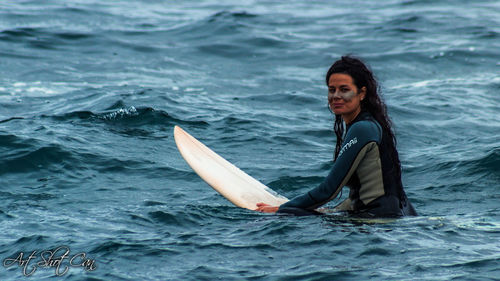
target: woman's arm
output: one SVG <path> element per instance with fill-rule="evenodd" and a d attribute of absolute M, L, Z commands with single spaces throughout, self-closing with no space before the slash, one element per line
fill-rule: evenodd
<path fill-rule="evenodd" d="M 286 208 L 299 208 L 312 210 L 326 203 L 337 196 L 340 191 L 356 170 L 370 146 L 366 146 L 371 142 L 375 142 L 379 143 L 381 139 L 381 134 L 379 129 L 375 123 L 371 121 L 360 121 L 353 124 L 348 131 L 344 142 L 343 142 L 341 151 L 330 172 L 323 182 L 317 187 L 302 195 L 296 197 L 280 206 L 279 210 Z"/>

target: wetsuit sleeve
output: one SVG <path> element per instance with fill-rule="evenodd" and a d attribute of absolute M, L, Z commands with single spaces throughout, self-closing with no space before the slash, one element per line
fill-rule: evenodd
<path fill-rule="evenodd" d="M 369 143 L 374 142 L 380 143 L 381 137 L 381 132 L 378 126 L 374 123 L 370 121 L 360 121 L 353 124 L 348 131 L 345 140 L 342 145 L 339 155 L 328 175 L 320 185 L 303 195 L 296 197 L 280 206 L 278 212 L 283 211 L 287 208 L 296 208 L 312 210 L 326 203 L 336 197 L 345 184 L 346 184 L 356 169 L 366 153 Z"/>

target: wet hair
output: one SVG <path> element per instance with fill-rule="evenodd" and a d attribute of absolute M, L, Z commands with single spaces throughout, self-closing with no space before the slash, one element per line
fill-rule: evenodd
<path fill-rule="evenodd" d="M 379 86 L 372 72 L 360 59 L 350 56 L 344 56 L 332 64 L 326 75 L 326 83 L 328 87 L 331 74 L 338 73 L 346 74 L 352 77 L 354 83 L 359 91 L 362 87 L 366 87 L 366 93 L 365 97 L 361 102 L 361 110 L 369 112 L 381 126 L 383 130 L 383 134 L 386 134 L 386 140 L 390 150 L 390 158 L 396 166 L 395 173 L 399 179 L 401 175 L 401 165 L 396 147 L 396 139 L 392 127 L 392 123 L 387 113 L 387 109 L 385 104 L 379 95 Z M 334 155 L 334 160 L 336 160 L 339 154 L 344 135 L 344 125 L 341 115 L 335 115 L 334 129 L 337 139 Z"/>

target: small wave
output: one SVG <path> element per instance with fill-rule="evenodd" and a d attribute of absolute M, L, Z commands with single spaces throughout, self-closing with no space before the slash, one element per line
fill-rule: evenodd
<path fill-rule="evenodd" d="M 432 19 L 424 15 L 417 15 L 413 13 L 404 13 L 395 16 L 384 21 L 379 24 L 375 25 L 374 32 L 381 33 L 390 36 L 415 36 L 413 33 L 424 32 L 429 24 L 433 24 Z"/>
<path fill-rule="evenodd" d="M 250 30 L 247 21 L 252 20 L 259 16 L 243 12 L 236 12 L 220 11 L 206 18 L 184 25 L 175 27 L 167 32 L 173 36 L 181 36 L 186 41 L 206 38 L 210 38 L 210 41 L 214 41 L 213 39 L 217 37 L 229 37 L 244 34 L 246 30 Z"/>
<path fill-rule="evenodd" d="M 90 250 L 89 253 L 103 255 L 101 256 L 106 256 L 111 254 L 115 254 L 118 252 L 131 252 L 135 253 L 139 251 L 144 251 L 149 250 L 149 246 L 143 244 L 125 243 L 120 242 L 112 240 L 104 242 Z"/>
<path fill-rule="evenodd" d="M 41 115 L 43 116 L 41 117 L 49 117 L 58 121 L 67 121 L 75 119 L 88 119 L 95 118 L 96 116 L 93 112 L 89 111 L 76 111 L 72 112 L 60 115 L 52 116 Z"/>
<path fill-rule="evenodd" d="M 350 271 L 360 271 L 360 269 L 351 269 L 348 267 L 343 268 L 342 266 L 338 268 L 334 268 L 329 270 L 315 270 L 311 272 L 303 273 L 289 273 L 284 276 L 286 276 L 285 280 L 358 280 L 363 279 L 359 275 Z M 369 276 L 372 277 L 374 276 Z"/>
<path fill-rule="evenodd" d="M 472 161 L 472 164 L 477 170 L 479 172 L 491 173 L 499 177 L 500 177 L 500 148 L 496 148 L 498 149 L 495 149 L 489 153 L 484 157 L 480 159 Z"/>
<path fill-rule="evenodd" d="M 248 211 L 244 209 L 226 205 L 222 206 L 193 205 L 189 204 L 191 205 L 186 205 L 187 210 L 190 212 L 194 212 L 200 216 L 204 219 L 210 219 L 215 218 L 225 222 L 224 224 L 230 223 L 234 223 L 238 221 L 245 220 L 244 216 L 248 215 Z"/>
<path fill-rule="evenodd" d="M 25 119 L 22 117 L 12 117 L 7 119 L 1 120 L 0 119 L 0 123 L 4 123 L 14 120 Z"/>
<path fill-rule="evenodd" d="M 184 120 L 173 117 L 166 112 L 161 110 L 156 110 L 149 107 L 137 107 L 131 106 L 129 107 L 123 107 L 110 111 L 110 112 L 96 113 L 89 111 L 76 111 L 60 115 L 50 116 L 42 116 L 55 119 L 59 121 L 70 121 L 75 119 L 86 120 L 92 122 L 99 122 L 99 121 L 110 124 L 120 124 L 134 126 L 163 126 L 184 125 L 199 126 L 203 127 L 209 124 L 204 121 L 198 121 Z M 119 101 L 112 105 L 110 108 L 115 108 L 124 104 Z"/>
<path fill-rule="evenodd" d="M 491 266 L 493 268 L 497 267 L 500 259 L 500 256 L 491 256 L 493 257 L 489 257 L 480 259 L 475 259 L 463 261 L 456 262 L 451 264 L 443 265 L 445 267 L 458 267 L 460 268 L 465 267 L 469 267 L 476 268 L 481 267 L 483 268 Z"/>
<path fill-rule="evenodd" d="M 82 40 L 86 40 L 95 36 L 93 34 L 71 31 L 61 31 L 55 32 L 47 30 L 43 28 L 21 27 L 0 32 L 0 40 L 15 43 L 23 43 L 36 49 L 51 50 L 61 49 L 60 46 L 72 44 L 80 44 Z"/>
<path fill-rule="evenodd" d="M 0 40 L 2 40 L 12 42 L 19 42 L 23 40 L 21 39 L 28 37 L 28 38 L 35 37 L 39 34 L 39 29 L 33 28 L 29 28 L 25 27 L 27 28 L 19 28 L 7 30 L 0 32 Z"/>
<path fill-rule="evenodd" d="M 33 60 L 41 58 L 35 54 L 17 54 L 10 51 L 8 52 L 0 51 L 0 56 L 5 59 L 6 58 L 22 59 L 26 59 Z"/>
<path fill-rule="evenodd" d="M 5 212 L 2 210 L 0 210 L 0 217 L 4 219 L 10 219 L 15 218 L 14 216 L 9 214 L 10 213 Z"/>
<path fill-rule="evenodd" d="M 216 55 L 224 57 L 233 58 L 240 58 L 243 56 L 251 56 L 256 54 L 254 49 L 251 49 L 247 47 L 234 44 L 230 44 L 226 43 L 227 44 L 210 44 L 199 46 L 198 49 L 200 52 L 212 55 Z"/>
<path fill-rule="evenodd" d="M 144 217 L 136 214 L 130 214 L 129 216 L 132 221 L 136 222 L 149 224 L 154 223 L 149 219 Z"/>
<path fill-rule="evenodd" d="M 449 31 L 455 33 L 460 34 L 467 35 L 467 37 L 471 37 L 479 39 L 493 39 L 498 38 L 500 34 L 489 26 L 485 25 L 486 26 L 477 25 L 475 26 L 470 26 L 456 27 L 452 29 L 449 29 Z"/>
<path fill-rule="evenodd" d="M 31 140 L 22 140 L 18 137 L 12 138 L 8 141 L 5 137 L 1 137 L 3 143 L 11 147 L 15 147 L 16 148 L 3 158 L 0 162 L 0 174 L 11 173 L 21 173 L 39 170 L 42 168 L 49 168 L 53 165 L 62 165 L 61 161 L 67 161 L 71 162 L 75 160 L 70 152 L 66 151 L 63 147 L 57 144 L 41 145 L 36 145 L 30 144 Z"/>
<path fill-rule="evenodd" d="M 312 136 L 317 137 L 323 139 L 325 139 L 333 136 L 334 132 L 330 129 L 320 128 L 322 129 L 312 129 L 298 130 L 295 132 L 304 136 Z"/>
<path fill-rule="evenodd" d="M 227 116 L 226 116 L 214 123 L 220 123 L 224 124 L 222 125 L 228 129 L 229 129 L 234 126 L 256 124 L 260 122 L 258 120 L 254 120 L 247 118 L 243 118 L 240 116 L 236 114 L 232 114 Z"/>
<path fill-rule="evenodd" d="M 186 174 L 186 172 L 167 167 L 167 168 L 150 169 L 151 162 L 146 160 L 126 159 L 122 159 L 86 151 L 78 151 L 72 148 L 56 143 L 43 143 L 37 140 L 31 139 L 23 139 L 19 137 L 11 135 L 0 135 L 0 145 L 8 150 L 0 160 L 0 175 L 11 173 L 27 173 L 35 171 L 38 172 L 45 170 L 61 172 L 71 174 L 91 167 L 96 170 L 103 172 L 140 171 L 142 173 L 158 173 L 158 171 L 166 175 L 170 175 L 177 176 Z M 91 113 L 78 113 L 79 116 L 89 116 Z M 45 199 L 41 197 L 37 199 Z"/>
<path fill-rule="evenodd" d="M 154 53 L 160 51 L 160 50 L 162 48 L 149 45 L 147 45 L 143 42 L 136 43 L 132 41 L 126 41 L 122 40 L 120 41 L 116 40 L 112 43 L 120 46 L 130 49 L 134 51 L 145 53 Z"/>
<path fill-rule="evenodd" d="M 149 217 L 154 221 L 158 223 L 167 225 L 171 226 L 186 227 L 191 226 L 198 225 L 202 224 L 202 220 L 199 214 L 188 213 L 184 212 L 173 213 L 165 211 L 154 211 L 149 213 Z"/>
<path fill-rule="evenodd" d="M 107 110 L 119 110 L 125 108 L 126 108 L 126 104 L 121 100 L 119 100 L 117 101 L 110 106 L 105 109 L 105 110 L 109 111 Z"/>
<path fill-rule="evenodd" d="M 128 118 L 136 116 L 140 115 L 139 114 L 139 113 L 135 107 L 132 106 L 128 108 L 121 108 L 113 112 L 101 115 L 99 117 L 105 120 L 114 120 Z M 144 110 L 147 111 L 152 111 L 151 107 Z"/>
<path fill-rule="evenodd" d="M 410 6 L 419 5 L 424 4 L 422 5 L 427 5 L 435 3 L 435 1 L 429 0 L 409 0 L 401 2 L 401 5 L 406 6 Z"/>
<path fill-rule="evenodd" d="M 226 249 L 231 250 L 242 249 L 265 250 L 276 250 L 277 248 L 278 247 L 272 245 L 272 244 L 265 242 L 257 243 L 259 242 L 240 244 L 238 244 L 234 242 L 230 243 L 212 242 L 208 242 L 210 243 L 199 243 L 196 245 L 198 249 L 217 250 L 224 250 Z"/>
<path fill-rule="evenodd" d="M 395 254 L 391 251 L 384 248 L 376 247 L 372 247 L 365 250 L 359 255 L 360 257 L 365 256 L 374 256 L 372 255 L 381 256 L 391 256 Z"/>
<path fill-rule="evenodd" d="M 289 106 L 292 104 L 301 106 L 312 105 L 319 103 L 316 97 L 310 95 L 306 95 L 302 93 L 293 91 L 288 91 L 283 93 L 270 95 L 268 94 L 256 94 L 249 96 L 239 98 L 242 102 L 249 103 L 253 103 L 265 105 L 271 105 L 276 108 L 276 104 L 281 104 Z M 296 73 L 300 70 L 296 69 L 290 69 L 291 73 Z M 288 71 L 289 69 L 283 69 L 283 71 Z"/>
<path fill-rule="evenodd" d="M 46 242 L 48 237 L 41 235 L 30 235 L 32 236 L 27 236 L 19 238 L 15 243 L 14 241 L 14 245 L 22 246 L 26 248 L 28 248 L 29 247 L 25 247 L 27 243 L 28 245 L 37 244 L 41 244 L 45 242 Z"/>
<path fill-rule="evenodd" d="M 70 31 L 66 32 L 54 33 L 54 36 L 59 38 L 62 39 L 72 41 L 78 41 L 82 39 L 85 39 L 93 37 L 93 35 L 84 33 L 72 32 L 68 32 Z"/>
<path fill-rule="evenodd" d="M 492 176 L 500 178 L 500 148 L 496 148 L 480 158 L 463 160 L 448 161 L 439 163 L 431 167 L 428 167 L 428 169 L 433 170 L 452 170 L 456 173 L 459 173 L 468 176 L 478 176 L 481 174 L 487 176 Z"/>
<path fill-rule="evenodd" d="M 100 13 L 99 11 L 94 9 L 94 10 L 91 11 L 83 8 L 81 7 L 63 7 L 55 9 L 56 12 L 64 14 L 72 14 L 77 15 L 75 14 L 85 15 L 83 16 L 91 15 L 95 16 L 97 14 L 95 13 Z"/>
<path fill-rule="evenodd" d="M 486 31 L 476 34 L 476 37 L 479 39 L 498 39 L 500 37 L 500 33 L 492 30 L 487 30 L 489 31 Z"/>
<path fill-rule="evenodd" d="M 259 15 L 255 14 L 249 13 L 245 11 L 239 12 L 222 11 L 216 13 L 209 17 L 208 21 L 211 22 L 216 21 L 222 19 L 237 19 L 254 18 L 258 16 Z"/>
<path fill-rule="evenodd" d="M 248 45 L 253 46 L 257 48 L 285 48 L 288 44 L 284 41 L 274 37 L 266 37 L 258 36 L 260 37 L 255 37 L 241 41 L 244 43 L 248 46 Z"/>
<path fill-rule="evenodd" d="M 149 207 L 150 206 L 157 206 L 166 205 L 166 203 L 162 202 L 147 200 L 144 203 L 144 205 Z"/>
<path fill-rule="evenodd" d="M 395 19 L 394 19 L 387 23 L 392 26 L 397 25 L 395 26 L 399 25 L 411 23 L 419 22 L 424 20 L 424 17 L 415 15 L 413 14 L 407 14 L 409 15 L 404 15 L 400 16 Z"/>

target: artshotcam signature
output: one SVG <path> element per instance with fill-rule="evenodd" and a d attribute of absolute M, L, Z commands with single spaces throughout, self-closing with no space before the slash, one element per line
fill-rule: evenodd
<path fill-rule="evenodd" d="M 21 252 L 14 258 L 7 258 L 3 260 L 3 266 L 6 267 L 17 265 L 22 268 L 24 276 L 30 276 L 35 273 L 38 268 L 54 268 L 56 276 L 62 276 L 67 273 L 70 267 L 81 268 L 87 271 L 94 271 L 97 267 L 95 260 L 87 258 L 87 254 L 83 252 L 75 254 L 70 256 L 70 249 L 66 246 L 59 246 L 53 250 L 37 251 L 33 251 L 28 255 L 22 252 Z M 40 261 L 36 261 L 39 257 Z"/>

